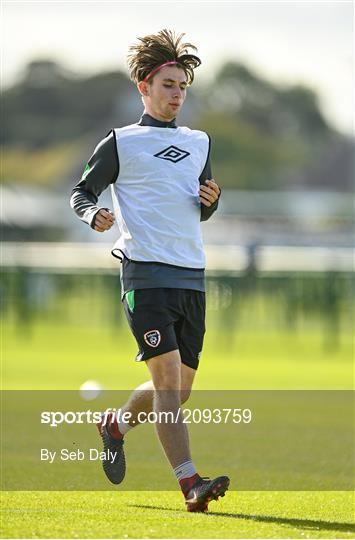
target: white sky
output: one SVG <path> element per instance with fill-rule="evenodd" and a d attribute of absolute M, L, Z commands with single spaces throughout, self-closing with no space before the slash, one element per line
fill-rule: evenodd
<path fill-rule="evenodd" d="M 1 61 L 2 85 L 7 86 L 14 81 L 27 62 L 35 58 L 54 58 L 78 73 L 90 73 L 106 69 L 125 69 L 125 57 L 128 47 L 138 36 L 154 32 L 165 27 L 187 33 L 186 39 L 197 45 L 203 64 L 197 71 L 196 78 L 202 80 L 212 78 L 221 61 L 229 59 L 242 61 L 276 83 L 306 83 L 319 93 L 323 112 L 337 126 L 348 133 L 353 133 L 353 1 L 288 1 L 272 2 L 267 0 L 242 2 L 236 1 L 169 2 L 131 1 L 29 1 L 2 0 L 2 56 Z"/>

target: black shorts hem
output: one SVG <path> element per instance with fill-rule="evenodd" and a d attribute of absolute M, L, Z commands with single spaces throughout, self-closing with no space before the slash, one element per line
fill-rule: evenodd
<path fill-rule="evenodd" d="M 139 363 L 147 361 L 152 358 L 157 357 L 163 354 L 174 351 L 174 350 L 178 350 L 181 358 L 181 355 L 180 350 L 176 347 L 172 348 L 167 348 L 167 350 L 162 352 L 160 351 L 159 350 L 159 354 L 154 354 L 153 352 L 146 357 L 139 359 L 136 358 L 140 355 L 138 353 L 135 358 L 135 362 Z M 181 363 L 195 370 L 196 372 L 198 368 L 198 364 L 193 365 L 192 366 L 193 362 L 188 362 L 182 358 L 181 359 Z"/>
<path fill-rule="evenodd" d="M 188 362 L 181 358 L 181 363 L 192 369 L 195 369 L 193 370 L 197 371 L 198 367 L 199 364 L 196 365 L 196 362 L 193 366 L 192 363 L 188 363 Z"/>
<path fill-rule="evenodd" d="M 145 353 L 144 353 L 142 358 L 138 359 L 136 358 L 141 354 L 139 353 L 137 354 L 135 360 L 138 363 L 146 361 L 152 358 L 160 356 L 169 352 L 171 352 L 175 350 L 179 350 L 177 346 L 173 347 L 167 347 L 165 351 L 165 349 L 161 350 L 160 349 L 157 355 L 157 351 L 150 351 L 152 352 L 147 354 Z"/>

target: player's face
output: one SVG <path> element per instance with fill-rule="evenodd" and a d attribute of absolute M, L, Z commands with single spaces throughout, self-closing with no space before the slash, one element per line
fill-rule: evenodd
<path fill-rule="evenodd" d="M 146 107 L 146 111 L 154 117 L 164 121 L 170 121 L 176 117 L 180 110 L 186 97 L 186 89 L 187 85 L 185 72 L 182 69 L 175 66 L 166 66 L 156 73 L 153 78 L 151 84 L 147 83 L 146 88 L 147 95 L 144 95 L 144 102 Z"/>

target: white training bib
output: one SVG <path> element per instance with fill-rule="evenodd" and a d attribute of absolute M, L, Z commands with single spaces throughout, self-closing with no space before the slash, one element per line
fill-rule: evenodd
<path fill-rule="evenodd" d="M 118 177 L 115 183 L 111 185 L 113 204 L 120 235 L 112 250 L 114 254 L 122 258 L 122 253 L 128 258 L 136 261 L 157 262 L 192 268 L 204 268 L 205 260 L 200 223 L 199 179 L 207 160 L 209 148 L 209 139 L 206 133 L 183 127 L 172 128 L 145 126 L 135 124 L 115 130 L 120 168 Z"/>

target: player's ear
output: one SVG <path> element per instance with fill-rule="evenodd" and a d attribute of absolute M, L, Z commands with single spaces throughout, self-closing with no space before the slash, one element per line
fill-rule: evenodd
<path fill-rule="evenodd" d="M 149 96 L 149 86 L 147 82 L 141 81 L 141 82 L 137 84 L 137 85 L 139 91 L 142 96 Z"/>

